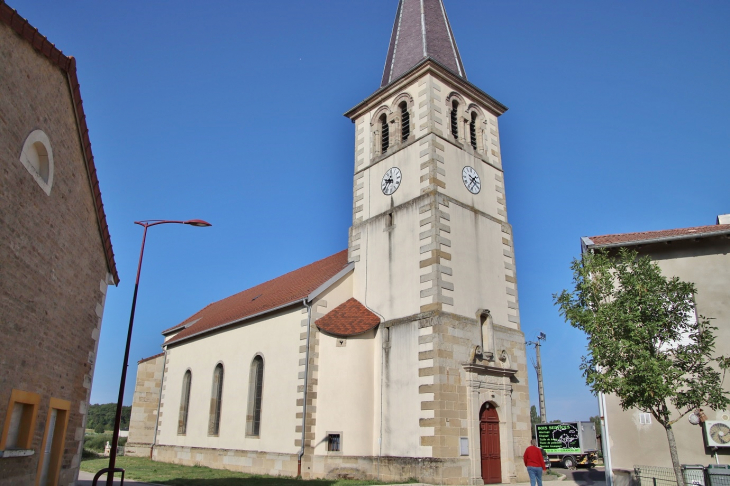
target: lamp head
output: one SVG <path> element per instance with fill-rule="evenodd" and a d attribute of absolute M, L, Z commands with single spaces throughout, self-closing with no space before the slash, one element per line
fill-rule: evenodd
<path fill-rule="evenodd" d="M 212 226 L 211 224 L 203 220 L 195 219 L 191 220 L 184 221 L 184 225 L 185 224 L 198 227 L 208 227 Z"/>

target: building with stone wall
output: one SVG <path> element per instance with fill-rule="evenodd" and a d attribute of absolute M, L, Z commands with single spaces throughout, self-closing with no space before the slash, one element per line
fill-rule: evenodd
<path fill-rule="evenodd" d="M 3 346 L 0 363 L 0 484 L 73 485 L 77 478 L 102 317 L 108 284 L 118 284 L 118 279 L 77 78 L 75 60 L 60 51 L 8 5 L 0 0 L 0 195 L 0 330 Z"/>
<path fill-rule="evenodd" d="M 640 256 L 650 256 L 658 265 L 666 277 L 676 277 L 696 285 L 697 291 L 694 297 L 697 314 L 712 319 L 711 324 L 716 327 L 716 355 L 728 356 L 730 352 L 730 215 L 720 215 L 715 225 L 636 233 L 603 235 L 581 238 L 583 251 L 601 250 L 615 252 L 622 248 L 636 250 Z M 627 484 L 636 465 L 672 467 L 668 442 L 665 429 L 648 414 L 636 409 L 623 410 L 617 397 L 613 395 L 600 395 L 599 400 L 603 418 L 603 448 L 605 460 L 612 471 L 613 480 L 618 484 Z M 692 424 L 686 416 L 672 426 L 676 440 L 679 458 L 682 464 L 709 464 L 715 462 L 715 453 L 719 463 L 730 464 L 730 448 L 720 448 L 715 452 L 704 440 L 705 426 Z M 725 422 L 730 428 L 730 410 L 714 410 L 704 409 L 707 420 Z M 724 382 L 725 391 L 730 391 L 730 383 Z"/>
<path fill-rule="evenodd" d="M 212 304 L 163 333 L 164 362 L 156 438 L 150 442 L 147 424 L 131 424 L 128 448 L 161 461 L 212 466 L 255 473 L 325 478 L 357 477 L 396 481 L 414 477 L 428 483 L 449 484 L 507 483 L 528 480 L 521 455 L 531 439 L 525 341 L 521 331 L 512 229 L 508 221 L 498 119 L 508 108 L 469 82 L 441 0 L 400 0 L 380 88 L 345 114 L 354 124 L 353 220 L 347 250 Z M 150 395 L 146 380 L 139 380 L 135 403 Z M 132 417 L 154 417 L 155 411 L 135 412 Z M 139 373 L 151 373 L 145 362 Z"/>

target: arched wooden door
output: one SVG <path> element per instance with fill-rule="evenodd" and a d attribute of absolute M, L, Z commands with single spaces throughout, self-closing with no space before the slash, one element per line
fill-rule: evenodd
<path fill-rule="evenodd" d="M 500 439 L 499 430 L 499 419 L 497 411 L 492 404 L 486 403 L 482 407 L 480 414 L 480 441 L 482 477 L 485 484 L 493 484 L 502 482 L 501 471 Z"/>

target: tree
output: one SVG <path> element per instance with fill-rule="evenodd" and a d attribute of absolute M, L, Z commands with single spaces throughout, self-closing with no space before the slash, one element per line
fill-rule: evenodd
<path fill-rule="evenodd" d="M 538 415 L 537 410 L 535 405 L 531 405 L 530 411 L 531 425 L 533 425 L 541 423 L 542 421 L 541 417 Z"/>
<path fill-rule="evenodd" d="M 715 340 L 709 320 L 702 316 L 696 317 L 693 297 L 697 292 L 694 284 L 663 276 L 658 266 L 648 257 L 639 258 L 636 252 L 621 248 L 616 256 L 603 252 L 587 253 L 572 263 L 574 291 L 565 290 L 552 296 L 566 322 L 586 333 L 588 338 L 588 355 L 583 357 L 581 367 L 587 383 L 593 393 L 616 394 L 623 409 L 635 408 L 652 415 L 665 429 L 674 470 L 678 486 L 684 486 L 672 425 L 689 412 L 705 406 L 714 410 L 726 408 L 730 400 L 722 387 L 722 377 L 718 369 L 726 370 L 728 359 L 713 356 Z"/>
<path fill-rule="evenodd" d="M 597 415 L 596 416 L 592 416 L 588 419 L 594 424 L 597 434 L 601 434 L 601 417 Z"/>

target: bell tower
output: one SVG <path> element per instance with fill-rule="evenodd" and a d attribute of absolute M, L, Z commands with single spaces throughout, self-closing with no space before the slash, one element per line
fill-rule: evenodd
<path fill-rule="evenodd" d="M 530 441 L 529 404 L 524 336 L 521 331 L 512 231 L 508 220 L 498 120 L 508 108 L 469 82 L 442 0 L 399 0 L 380 88 L 345 114 L 355 124 L 355 158 L 353 188 L 353 221 L 349 236 L 349 259 L 356 262 L 353 287 L 354 297 L 381 316 L 381 410 L 379 455 L 438 459 L 454 477 L 469 478 L 470 483 L 527 481 L 527 475 L 519 456 Z M 491 436 L 484 436 L 483 417 L 487 417 Z M 482 461 L 489 442 L 489 462 Z"/>

